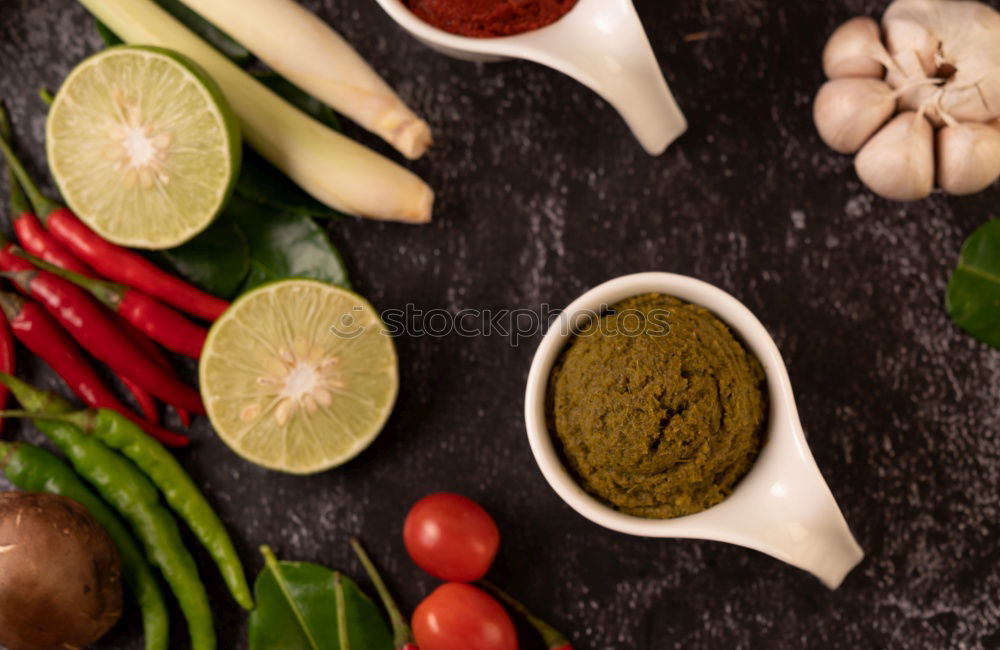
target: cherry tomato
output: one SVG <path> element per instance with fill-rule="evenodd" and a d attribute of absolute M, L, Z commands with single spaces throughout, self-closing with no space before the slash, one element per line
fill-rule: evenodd
<path fill-rule="evenodd" d="M 516 632 L 510 617 L 501 605 L 489 595 L 477 588 L 467 584 L 451 582 L 441 585 L 418 606 L 413 615 L 412 627 L 416 642 L 421 650 L 517 650 L 518 646 Z"/>
<path fill-rule="evenodd" d="M 491 565 L 499 547 L 500 537 L 496 524 L 490 515 L 475 502 L 461 495 L 450 493 L 436 493 L 422 498 L 411 508 L 404 525 L 404 540 L 408 553 L 416 564 L 430 574 L 445 581 L 458 582 L 473 582 L 483 577 Z"/>

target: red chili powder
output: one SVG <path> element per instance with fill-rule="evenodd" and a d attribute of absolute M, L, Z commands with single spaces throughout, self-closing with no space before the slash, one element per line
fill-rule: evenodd
<path fill-rule="evenodd" d="M 402 0 L 405 5 L 417 16 L 426 22 L 443 30 L 464 36 L 482 38 L 513 35 L 537 29 L 553 23 L 573 8 L 578 0 Z"/>

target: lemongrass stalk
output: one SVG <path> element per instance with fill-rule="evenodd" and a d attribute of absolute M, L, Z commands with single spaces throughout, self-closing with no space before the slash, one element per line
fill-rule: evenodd
<path fill-rule="evenodd" d="M 182 0 L 198 14 L 232 36 L 275 71 L 334 108 L 361 126 L 381 137 L 410 159 L 419 158 L 432 142 L 429 126 L 411 111 L 388 85 L 342 37 L 325 22 L 293 0 Z"/>
<path fill-rule="evenodd" d="M 325 126 L 294 107 L 236 66 L 150 0 L 78 0 L 94 15 L 128 43 L 154 45 L 178 51 L 200 64 L 219 85 L 241 122 L 246 140 L 260 153 L 316 199 L 340 211 L 367 218 L 418 223 L 430 221 L 434 195 L 429 186 L 408 170 Z"/>

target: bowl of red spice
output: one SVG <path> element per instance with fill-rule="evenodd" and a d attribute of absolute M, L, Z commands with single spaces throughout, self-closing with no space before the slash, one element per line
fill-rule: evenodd
<path fill-rule="evenodd" d="M 659 155 L 686 130 L 687 123 L 668 86 L 631 0 L 524 0 L 520 2 L 505 0 L 377 0 L 383 9 L 405 30 L 432 49 L 455 58 L 474 61 L 494 61 L 511 58 L 529 60 L 555 69 L 586 85 L 607 100 L 622 116 L 644 149 L 651 155 Z"/>

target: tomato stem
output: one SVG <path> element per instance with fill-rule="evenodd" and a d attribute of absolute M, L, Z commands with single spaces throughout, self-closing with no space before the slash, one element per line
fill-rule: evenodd
<path fill-rule="evenodd" d="M 524 617 L 540 634 L 549 650 L 572 650 L 569 638 L 543 620 L 533 614 L 527 607 L 500 588 L 487 580 L 480 580 L 479 584 L 492 593 L 505 603 L 512 609 Z"/>
<path fill-rule="evenodd" d="M 389 616 L 394 636 L 393 647 L 397 650 L 417 650 L 411 630 L 384 581 L 357 537 L 352 537 L 350 543 L 358 558 L 375 587 Z"/>

